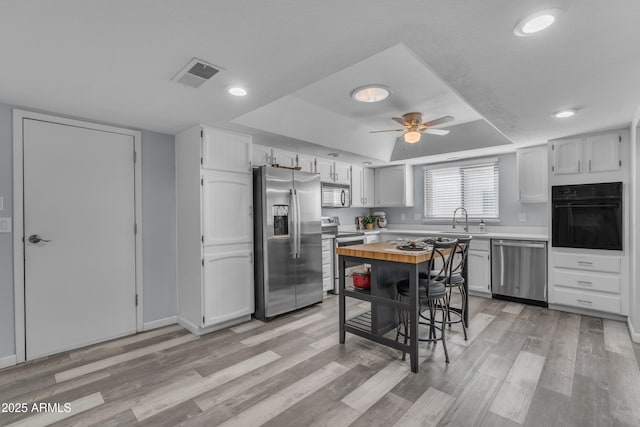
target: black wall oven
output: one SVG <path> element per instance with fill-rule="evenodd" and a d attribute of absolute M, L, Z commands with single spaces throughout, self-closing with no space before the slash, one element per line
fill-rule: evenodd
<path fill-rule="evenodd" d="M 623 250 L 623 232 L 622 227 L 623 215 L 622 182 L 557 186 L 552 186 L 552 246 L 558 247 L 619 250 Z"/>

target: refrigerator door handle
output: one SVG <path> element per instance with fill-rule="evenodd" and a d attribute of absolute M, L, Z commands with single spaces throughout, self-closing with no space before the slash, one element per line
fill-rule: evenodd
<path fill-rule="evenodd" d="M 291 251 L 292 259 L 297 258 L 297 243 L 296 236 L 297 232 L 296 201 L 296 197 L 294 194 L 294 189 L 289 190 L 290 195 L 289 200 L 290 213 L 289 217 L 290 227 L 290 237 Z"/>
<path fill-rule="evenodd" d="M 294 190 L 295 200 L 296 218 L 296 222 L 297 226 L 295 240 L 296 238 L 296 250 L 297 258 L 301 258 L 301 234 L 300 201 L 296 190 Z"/>

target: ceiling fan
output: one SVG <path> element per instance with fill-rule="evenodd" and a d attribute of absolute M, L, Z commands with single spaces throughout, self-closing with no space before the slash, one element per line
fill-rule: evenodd
<path fill-rule="evenodd" d="M 370 133 L 390 132 L 399 131 L 405 131 L 403 136 L 406 143 L 415 143 L 420 141 L 421 137 L 421 133 L 426 133 L 436 135 L 447 135 L 450 130 L 440 129 L 432 129 L 432 127 L 438 125 L 450 122 L 454 120 L 454 116 L 444 116 L 428 122 L 422 122 L 422 114 L 417 112 L 405 113 L 402 117 L 393 117 L 392 119 L 406 128 L 407 129 L 396 129 L 376 131 L 370 131 Z"/>

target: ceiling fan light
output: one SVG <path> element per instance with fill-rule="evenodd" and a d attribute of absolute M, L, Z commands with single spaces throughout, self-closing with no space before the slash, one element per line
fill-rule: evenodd
<path fill-rule="evenodd" d="M 367 85 L 356 88 L 352 91 L 351 95 L 354 100 L 359 102 L 368 103 L 373 103 L 382 101 L 389 97 L 391 93 L 390 89 L 382 85 Z"/>
<path fill-rule="evenodd" d="M 421 137 L 421 136 L 420 132 L 416 131 L 408 131 L 403 135 L 405 143 L 416 143 L 420 141 Z"/>

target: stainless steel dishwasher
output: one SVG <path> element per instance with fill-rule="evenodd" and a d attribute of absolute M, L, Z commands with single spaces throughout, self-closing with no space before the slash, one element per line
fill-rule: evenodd
<path fill-rule="evenodd" d="M 516 240 L 492 240 L 492 293 L 494 297 L 530 303 L 538 305 L 547 306 L 547 242 Z"/>

